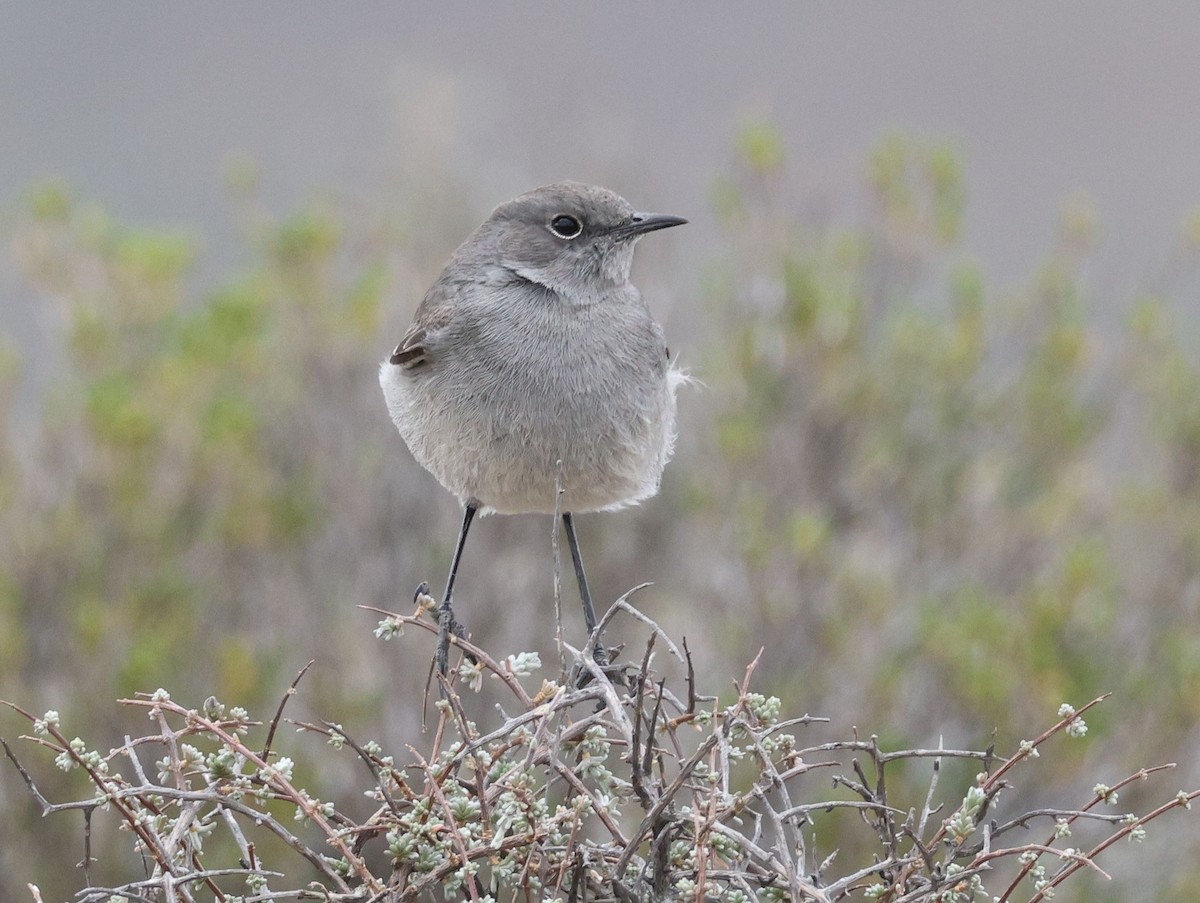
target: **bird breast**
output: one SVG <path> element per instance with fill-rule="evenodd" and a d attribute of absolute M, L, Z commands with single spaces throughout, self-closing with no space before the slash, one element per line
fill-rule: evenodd
<path fill-rule="evenodd" d="M 414 456 L 450 491 L 500 513 L 555 512 L 557 484 L 563 491 L 558 510 L 585 511 L 623 507 L 654 494 L 674 440 L 676 374 L 670 373 L 661 332 L 635 291 L 605 302 L 570 305 L 551 292 L 530 294 L 526 286 L 519 301 L 494 290 L 477 306 L 460 302 L 458 316 L 433 340 L 428 364 L 409 373 L 385 363 L 381 378 L 393 418 Z"/>

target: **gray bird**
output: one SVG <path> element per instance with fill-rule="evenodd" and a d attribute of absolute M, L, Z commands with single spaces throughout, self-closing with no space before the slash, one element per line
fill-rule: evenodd
<path fill-rule="evenodd" d="M 686 223 L 681 217 L 637 212 L 627 201 L 605 188 L 564 181 L 536 189 L 499 206 L 458 249 L 422 301 L 405 336 L 380 369 L 380 381 L 392 420 L 416 460 L 464 504 L 464 515 L 439 611 L 438 669 L 445 676 L 450 632 L 463 635 L 450 608 L 454 584 L 467 533 L 475 514 L 561 513 L 590 635 L 595 632 L 596 621 L 572 519 L 574 513 L 619 509 L 655 495 L 675 441 L 676 390 L 688 377 L 673 365 L 660 327 L 630 279 L 635 244 L 645 233 Z"/>

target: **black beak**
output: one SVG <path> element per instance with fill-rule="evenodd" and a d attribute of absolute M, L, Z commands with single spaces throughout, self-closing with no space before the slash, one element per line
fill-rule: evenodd
<path fill-rule="evenodd" d="M 613 232 L 620 237 L 630 238 L 650 232 L 685 224 L 687 220 L 683 218 L 669 215 L 645 213 L 636 213 L 629 222 L 617 227 Z"/>

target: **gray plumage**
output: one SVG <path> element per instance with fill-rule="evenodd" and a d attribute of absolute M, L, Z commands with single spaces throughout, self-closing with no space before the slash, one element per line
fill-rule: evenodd
<path fill-rule="evenodd" d="M 500 206 L 458 249 L 418 307 L 411 326 L 389 360 L 380 366 L 380 380 L 392 420 L 417 461 L 469 508 L 508 514 L 603 511 L 633 504 L 655 494 L 675 441 L 676 389 L 687 377 L 672 365 L 661 329 L 629 277 L 636 241 L 647 232 L 683 223 L 681 218 L 637 213 L 628 202 L 608 190 L 569 181 L 541 187 Z M 560 461 L 563 496 L 555 500 Z"/>

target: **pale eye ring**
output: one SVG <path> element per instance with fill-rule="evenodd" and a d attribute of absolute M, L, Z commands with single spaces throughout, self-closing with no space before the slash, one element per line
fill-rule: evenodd
<path fill-rule="evenodd" d="M 559 214 L 552 219 L 549 225 L 550 231 L 559 238 L 568 240 L 576 238 L 582 233 L 583 229 L 581 222 L 577 217 L 569 214 Z"/>

